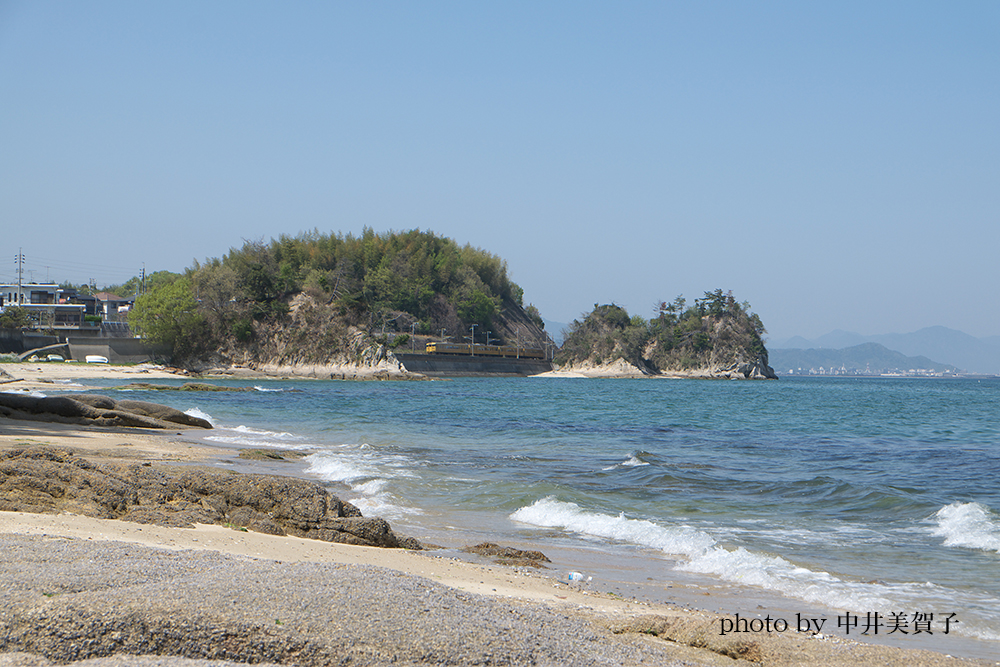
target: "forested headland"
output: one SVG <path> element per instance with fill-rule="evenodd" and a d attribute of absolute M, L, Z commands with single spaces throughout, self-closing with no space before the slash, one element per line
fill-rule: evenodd
<path fill-rule="evenodd" d="M 465 343 L 474 332 L 477 343 L 517 343 L 524 347 L 544 347 L 548 340 L 537 308 L 523 304 L 523 290 L 509 278 L 505 261 L 489 252 L 420 230 L 378 233 L 366 228 L 360 236 L 313 232 L 264 241 L 248 241 L 219 258 L 198 262 L 181 274 L 158 272 L 147 278 L 147 291 L 138 298 L 128 320 L 135 331 L 150 341 L 173 349 L 173 362 L 193 367 L 212 365 L 289 365 L 374 362 L 393 349 L 411 347 L 411 336 L 445 338 Z"/>

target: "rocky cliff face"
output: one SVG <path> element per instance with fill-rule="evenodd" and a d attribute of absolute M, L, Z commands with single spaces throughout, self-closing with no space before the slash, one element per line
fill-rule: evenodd
<path fill-rule="evenodd" d="M 768 363 L 768 353 L 759 336 L 748 327 L 746 322 L 737 318 L 723 317 L 703 317 L 699 327 L 691 331 L 680 343 L 666 350 L 661 338 L 652 337 L 644 350 L 644 356 L 659 373 L 688 376 L 736 379 L 774 379 L 778 377 Z"/>
<path fill-rule="evenodd" d="M 188 365 L 196 370 L 222 370 L 241 367 L 275 375 L 343 379 L 413 379 L 396 357 L 394 345 L 405 335 L 409 336 L 416 319 L 407 313 L 394 311 L 388 314 L 386 322 L 374 325 L 361 325 L 352 315 L 301 292 L 291 299 L 287 317 L 274 321 L 252 323 L 252 331 L 242 340 L 229 335 L 208 358 L 188 361 Z M 512 300 L 507 300 L 494 318 L 489 331 L 492 341 L 544 349 L 549 337 L 528 314 Z M 468 333 L 451 307 L 445 304 L 446 311 L 439 316 L 452 325 L 445 329 L 447 336 L 461 341 Z M 439 336 L 417 336 L 412 347 L 421 352 L 427 340 L 440 340 Z M 486 331 L 479 331 L 476 342 L 484 344 Z M 398 349 L 409 352 L 411 345 L 407 343 Z"/>

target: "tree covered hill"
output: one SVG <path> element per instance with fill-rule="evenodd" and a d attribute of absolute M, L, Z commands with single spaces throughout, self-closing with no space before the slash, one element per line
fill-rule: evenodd
<path fill-rule="evenodd" d="M 157 274 L 154 288 L 138 298 L 129 320 L 135 329 L 151 341 L 171 346 L 178 363 L 321 364 L 337 360 L 359 360 L 358 355 L 370 353 L 373 347 L 389 348 L 407 341 L 411 334 L 441 336 L 466 342 L 475 324 L 476 343 L 493 342 L 517 342 L 526 347 L 543 347 L 547 339 L 537 308 L 523 305 L 523 290 L 507 276 L 506 262 L 489 252 L 420 230 L 380 233 L 367 229 L 359 236 L 313 232 L 264 241 L 246 241 L 220 259 L 210 259 L 187 269 L 183 274 Z"/>
<path fill-rule="evenodd" d="M 765 330 L 760 318 L 751 311 L 748 303 L 737 303 L 731 292 L 725 293 L 720 289 L 695 300 L 690 308 L 683 297 L 677 297 L 673 302 L 660 304 L 657 316 L 648 321 L 639 316 L 629 316 L 626 310 L 616 305 L 597 305 L 582 321 L 575 320 L 566 332 L 566 338 L 554 360 L 570 368 L 585 365 L 603 365 L 620 359 L 647 373 L 671 373 L 772 378 L 776 377 L 768 362 L 768 354 L 761 337 Z"/>

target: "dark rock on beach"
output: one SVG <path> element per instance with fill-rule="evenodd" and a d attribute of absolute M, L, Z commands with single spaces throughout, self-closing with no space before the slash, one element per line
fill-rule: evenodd
<path fill-rule="evenodd" d="M 524 566 L 536 568 L 545 568 L 544 563 L 552 562 L 542 552 L 535 550 L 523 550 L 512 547 L 504 546 L 489 542 L 485 542 L 477 545 L 464 547 L 462 551 L 468 553 L 474 553 L 479 555 L 493 558 L 498 564 L 512 566 Z"/>
<path fill-rule="evenodd" d="M 244 459 L 260 461 L 291 461 L 300 459 L 306 457 L 307 453 L 301 451 L 289 450 L 281 450 L 257 448 L 239 449 L 239 458 Z"/>
<path fill-rule="evenodd" d="M 173 429 L 185 427 L 212 429 L 211 423 L 170 407 L 148 402 L 128 400 L 117 401 L 105 396 L 90 394 L 75 394 L 71 396 L 39 397 L 9 393 L 0 393 L 0 417 L 18 419 L 79 424 L 91 426 L 132 427 L 163 429 Z"/>
<path fill-rule="evenodd" d="M 355 545 L 415 549 L 422 548 L 416 539 L 395 535 L 386 521 L 378 518 L 365 518 L 355 506 L 339 499 L 315 482 L 288 477 L 210 471 L 192 468 L 181 469 L 136 465 L 96 464 L 53 447 L 19 447 L 0 452 L 0 510 L 45 513 L 66 512 L 99 518 L 191 528 L 194 523 L 230 525 L 269 534 L 294 536 Z"/>

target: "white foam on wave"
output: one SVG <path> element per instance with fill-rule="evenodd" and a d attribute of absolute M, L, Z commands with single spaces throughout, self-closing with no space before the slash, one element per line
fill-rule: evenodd
<path fill-rule="evenodd" d="M 305 460 L 309 465 L 305 472 L 317 475 L 324 480 L 344 484 L 351 489 L 352 495 L 344 499 L 355 505 L 367 516 L 377 515 L 390 518 L 424 513 L 417 508 L 401 504 L 389 489 L 392 479 L 417 477 L 411 467 L 414 463 L 406 457 L 382 452 L 366 444 L 346 444 L 309 455 Z"/>
<path fill-rule="evenodd" d="M 638 467 L 651 465 L 649 462 L 644 461 L 633 455 L 626 460 L 615 465 L 603 468 L 606 471 L 626 467 Z"/>
<path fill-rule="evenodd" d="M 3 389 L 3 393 L 19 394 L 24 395 L 35 398 L 46 398 L 47 394 L 37 390 L 23 389 L 13 388 Z"/>
<path fill-rule="evenodd" d="M 280 388 L 266 388 L 258 385 L 254 385 L 254 390 L 261 392 L 283 392 L 287 390 Z"/>
<path fill-rule="evenodd" d="M 931 531 L 935 535 L 944 537 L 943 546 L 975 549 L 1000 553 L 1000 518 L 987 507 L 977 502 L 965 503 L 955 502 L 940 509 L 930 518 L 938 525 Z"/>
<path fill-rule="evenodd" d="M 686 526 L 666 528 L 645 520 L 629 519 L 622 514 L 615 516 L 584 511 L 574 503 L 561 502 L 552 497 L 546 497 L 516 511 L 509 516 L 513 520 L 540 527 L 559 528 L 595 537 L 605 538 L 663 550 L 667 553 L 682 555 L 698 552 L 711 546 L 716 541 L 705 533 Z"/>
<path fill-rule="evenodd" d="M 196 407 L 185 410 L 184 412 L 190 416 L 206 420 L 214 427 L 217 426 L 216 422 L 212 416 Z"/>
<path fill-rule="evenodd" d="M 665 526 L 650 521 L 585 511 L 577 505 L 547 497 L 511 513 L 510 519 L 537 527 L 559 528 L 592 537 L 598 537 L 658 549 L 680 561 L 673 567 L 682 571 L 708 575 L 733 583 L 771 590 L 786 596 L 839 609 L 873 611 L 898 609 L 901 604 L 917 607 L 927 603 L 952 605 L 961 593 L 930 583 L 866 583 L 844 580 L 829 573 L 801 567 L 781 557 L 759 553 L 740 547 L 734 549 L 723 547 L 708 533 L 686 525 Z M 993 637 L 995 630 L 970 623 L 959 632 L 976 636 Z"/>
<path fill-rule="evenodd" d="M 210 436 L 206 436 L 204 440 L 248 447 L 267 447 L 285 449 L 308 449 L 314 447 L 302 436 L 286 432 L 279 432 L 253 428 L 242 425 L 234 427 L 220 427 L 212 422 L 218 432 Z M 211 420 L 209 416 L 202 417 Z"/>

